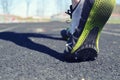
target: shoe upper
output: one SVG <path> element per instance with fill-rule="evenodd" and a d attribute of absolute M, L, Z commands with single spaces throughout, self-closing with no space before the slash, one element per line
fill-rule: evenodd
<path fill-rule="evenodd" d="M 76 43 L 84 28 L 86 22 L 88 18 L 90 11 L 92 7 L 92 5 L 91 5 L 93 1 L 91 0 L 81 0 L 75 8 L 71 11 L 72 13 L 71 27 L 70 28 L 71 37 L 69 37 L 69 40 L 66 45 L 66 49 L 67 48 L 69 49 L 66 51 L 70 52 L 71 48 L 73 48 Z"/>
<path fill-rule="evenodd" d="M 72 17 L 70 31 L 72 35 L 75 31 L 75 27 L 76 29 L 79 25 L 81 17 L 83 7 L 84 3 L 85 0 L 81 0 L 78 4 L 74 9 L 72 13 Z"/>

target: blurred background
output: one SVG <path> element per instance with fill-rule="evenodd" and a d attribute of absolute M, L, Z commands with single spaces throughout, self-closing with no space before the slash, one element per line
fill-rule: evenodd
<path fill-rule="evenodd" d="M 69 17 L 69 16 L 65 14 L 65 12 L 68 8 L 69 10 L 69 5 L 71 4 L 71 0 L 0 0 L 0 23 L 17 22 L 34 22 L 55 21 L 64 21 L 70 18 Z M 116 8 L 115 8 L 113 13 L 109 21 L 109 23 L 120 23 L 120 0 L 117 0 L 117 3 Z"/>

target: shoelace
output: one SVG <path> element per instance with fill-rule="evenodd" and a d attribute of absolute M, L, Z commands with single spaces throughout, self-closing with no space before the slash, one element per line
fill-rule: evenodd
<path fill-rule="evenodd" d="M 66 11 L 68 12 L 64 12 L 69 15 L 70 15 L 70 18 L 72 18 L 73 8 L 72 10 L 72 5 L 70 5 L 70 9 Z"/>

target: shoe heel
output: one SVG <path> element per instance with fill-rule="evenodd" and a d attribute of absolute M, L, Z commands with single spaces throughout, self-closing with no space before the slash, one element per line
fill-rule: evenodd
<path fill-rule="evenodd" d="M 101 32 L 104 26 L 108 20 L 113 10 L 115 4 L 115 0 L 95 0 L 95 1 L 88 17 L 87 22 L 86 22 L 83 30 L 82 33 L 78 39 L 77 43 L 76 43 L 71 52 L 71 54 L 76 54 L 76 57 L 79 59 L 86 60 L 91 59 L 95 59 L 96 56 L 97 58 L 97 54 L 99 51 L 99 40 Z"/>
<path fill-rule="evenodd" d="M 95 1 L 89 15 L 86 23 L 81 35 L 80 36 L 75 46 L 74 46 L 72 51 L 70 52 L 73 53 L 74 53 L 82 46 L 89 35 L 91 32 L 91 36 L 94 36 L 98 38 L 94 38 L 95 44 L 94 44 L 96 47 L 95 51 L 96 50 L 98 53 L 99 51 L 99 47 L 98 43 L 99 43 L 100 34 L 105 24 L 108 20 L 113 10 L 115 4 L 115 0 L 95 0 Z M 95 28 L 95 31 L 97 28 L 97 36 L 96 33 L 93 32 Z M 88 39 L 90 39 L 89 37 Z"/>
<path fill-rule="evenodd" d="M 96 41 L 98 36 L 99 29 L 100 28 L 96 27 L 92 29 L 84 42 L 80 48 L 79 46 L 79 49 L 73 54 L 75 54 L 77 59 L 82 60 L 88 60 L 86 61 L 91 60 L 95 60 L 98 55 L 96 54 L 98 53 L 96 45 Z"/>

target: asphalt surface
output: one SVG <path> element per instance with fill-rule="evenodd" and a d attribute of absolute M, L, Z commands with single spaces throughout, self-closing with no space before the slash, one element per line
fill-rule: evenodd
<path fill-rule="evenodd" d="M 105 26 L 100 39 L 100 51 L 97 59 L 93 61 L 78 62 L 74 62 L 72 63 L 64 61 L 62 57 L 64 50 L 66 41 L 62 40 L 59 31 L 70 25 L 67 24 L 62 22 L 47 22 L 45 23 L 22 23 L 16 24 L 18 23 L 12 24 L 0 24 L 0 80 L 119 80 L 120 78 L 120 25 L 110 24 L 105 25 Z"/>

